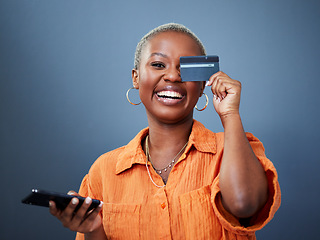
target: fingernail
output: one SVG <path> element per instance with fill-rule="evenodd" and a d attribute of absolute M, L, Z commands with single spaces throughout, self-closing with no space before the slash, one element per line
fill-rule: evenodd
<path fill-rule="evenodd" d="M 205 86 L 209 86 L 209 83 L 211 82 L 207 81 L 205 85 Z"/>
<path fill-rule="evenodd" d="M 51 206 L 53 205 L 51 201 L 49 201 L 49 207 L 53 207 Z"/>
<path fill-rule="evenodd" d="M 100 207 L 102 207 L 103 203 L 104 204 L 101 200 L 99 206 Z"/>
<path fill-rule="evenodd" d="M 74 192 L 72 191 L 70 191 L 66 194 L 70 195 L 74 195 Z"/>
<path fill-rule="evenodd" d="M 73 198 L 72 200 L 72 204 L 74 204 L 74 205 L 78 203 L 78 199 L 77 198 Z"/>
<path fill-rule="evenodd" d="M 91 198 L 89 197 L 88 196 L 85 200 L 85 203 L 88 204 L 91 202 Z"/>

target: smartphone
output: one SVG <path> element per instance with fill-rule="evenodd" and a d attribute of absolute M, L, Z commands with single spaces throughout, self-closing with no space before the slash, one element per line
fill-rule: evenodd
<path fill-rule="evenodd" d="M 215 73 L 219 71 L 219 57 L 215 55 L 212 55 L 208 56 L 192 56 L 180 57 L 180 72 L 182 80 L 183 81 L 208 81 L 211 76 Z"/>
<path fill-rule="evenodd" d="M 31 193 L 23 199 L 22 198 L 22 203 L 32 205 L 47 207 L 49 207 L 49 201 L 54 201 L 58 209 L 63 210 L 65 209 L 71 200 L 71 199 L 75 197 L 79 199 L 79 202 L 75 210 L 75 213 L 80 207 L 85 199 L 84 197 L 69 195 L 67 194 L 48 191 L 35 189 L 32 189 Z M 89 211 L 99 206 L 100 205 L 100 201 L 96 199 L 92 199 L 92 202 L 87 211 Z"/>

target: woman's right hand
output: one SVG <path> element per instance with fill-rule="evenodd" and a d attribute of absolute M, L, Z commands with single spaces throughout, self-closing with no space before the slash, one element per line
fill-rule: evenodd
<path fill-rule="evenodd" d="M 103 230 L 101 217 L 99 213 L 102 208 L 103 203 L 101 202 L 99 206 L 93 210 L 87 213 L 87 210 L 91 203 L 93 199 L 87 197 L 80 208 L 75 212 L 74 212 L 79 202 L 78 198 L 72 198 L 69 204 L 63 211 L 58 209 L 54 201 L 50 201 L 49 205 L 50 213 L 56 217 L 60 220 L 64 227 L 69 228 L 70 230 L 82 233 L 89 234 Z M 71 191 L 67 194 L 71 195 L 78 196 L 80 195 L 75 192 Z"/>

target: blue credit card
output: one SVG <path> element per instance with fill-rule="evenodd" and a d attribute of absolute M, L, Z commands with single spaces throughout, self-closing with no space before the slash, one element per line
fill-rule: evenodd
<path fill-rule="evenodd" d="M 215 73 L 219 71 L 219 57 L 215 55 L 212 55 L 208 56 L 192 56 L 180 57 L 180 72 L 182 80 L 183 81 L 208 81 L 211 76 Z"/>

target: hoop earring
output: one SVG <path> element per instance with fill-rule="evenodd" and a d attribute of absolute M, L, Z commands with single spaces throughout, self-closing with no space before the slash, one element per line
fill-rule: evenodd
<path fill-rule="evenodd" d="M 208 105 L 209 101 L 208 96 L 204 93 L 201 95 L 205 95 L 206 99 L 206 103 L 204 107 L 202 109 L 198 109 L 197 104 L 195 107 L 196 110 L 201 111 L 205 110 Z"/>
<path fill-rule="evenodd" d="M 129 103 L 133 105 L 138 105 L 142 102 L 141 101 L 138 103 L 134 103 L 130 101 L 129 97 L 129 93 L 131 89 L 135 89 L 136 88 L 132 87 L 128 89 L 126 93 L 126 97 Z"/>

